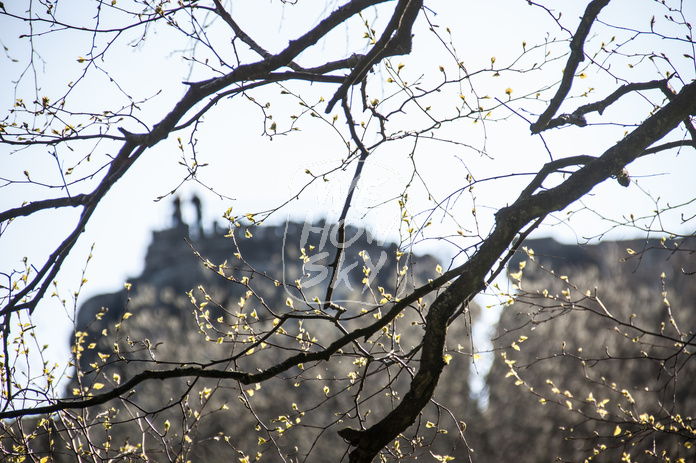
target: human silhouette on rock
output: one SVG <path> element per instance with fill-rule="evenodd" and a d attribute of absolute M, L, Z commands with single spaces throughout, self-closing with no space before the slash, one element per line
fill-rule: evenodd
<path fill-rule="evenodd" d="M 178 228 L 182 226 L 183 222 L 181 210 L 181 200 L 179 196 L 175 196 L 174 201 L 174 210 L 173 214 L 174 228 Z"/>
<path fill-rule="evenodd" d="M 192 202 L 195 208 L 196 214 L 196 223 L 197 229 L 200 235 L 203 236 L 202 215 L 202 204 L 201 200 L 198 196 L 194 194 L 192 198 Z"/>

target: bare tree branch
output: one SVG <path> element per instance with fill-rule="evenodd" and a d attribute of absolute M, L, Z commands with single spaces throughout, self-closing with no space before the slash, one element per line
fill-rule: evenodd
<path fill-rule="evenodd" d="M 546 110 L 541 114 L 536 122 L 531 125 L 531 131 L 535 134 L 547 129 L 549 123 L 558 110 L 568 94 L 570 90 L 578 66 L 584 59 L 584 45 L 593 23 L 601 11 L 609 2 L 609 0 L 593 0 L 587 7 L 579 25 L 571 42 L 570 48 L 571 52 L 563 72 L 563 77 L 560 85 L 557 91 Z"/>
<path fill-rule="evenodd" d="M 530 196 L 522 196 L 513 204 L 496 212 L 496 227 L 465 265 L 460 277 L 442 292 L 433 304 L 426 318 L 427 322 L 420 368 L 402 402 L 388 415 L 365 431 L 343 430 L 339 433 L 357 448 L 351 452 L 350 459 L 352 463 L 372 461 L 381 448 L 410 426 L 418 412 L 431 398 L 445 364 L 443 359 L 447 322 L 459 305 L 471 299 L 485 288 L 484 280 L 485 276 L 522 228 L 535 218 L 563 209 L 584 195 L 597 184 L 605 180 L 641 155 L 647 146 L 660 139 L 679 124 L 688 115 L 696 111 L 696 81 L 683 88 L 677 98 L 659 111 L 615 146 L 606 151 L 603 155 L 589 162 L 560 185 Z M 580 160 L 586 163 L 587 157 Z"/>
<path fill-rule="evenodd" d="M 422 0 L 399 0 L 391 19 L 380 38 L 375 44 L 367 55 L 363 57 L 328 103 L 326 113 L 330 113 L 336 103 L 345 97 L 349 88 L 361 81 L 375 64 L 388 56 L 406 54 L 411 51 L 411 30 L 417 16 L 423 4 Z"/>
<path fill-rule="evenodd" d="M 652 89 L 660 89 L 664 92 L 670 92 L 667 84 L 669 79 L 657 80 L 647 82 L 641 82 L 626 84 L 620 87 L 605 99 L 579 107 L 572 114 L 564 114 L 553 119 L 548 122 L 546 129 L 554 128 L 569 124 L 583 127 L 588 124 L 583 115 L 597 111 L 601 116 L 606 108 L 617 101 L 621 97 L 633 91 L 638 91 Z"/>

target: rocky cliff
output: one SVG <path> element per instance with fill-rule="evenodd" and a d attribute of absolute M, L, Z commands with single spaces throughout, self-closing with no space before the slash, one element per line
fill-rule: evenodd
<path fill-rule="evenodd" d="M 590 456 L 597 462 L 638 461 L 654 453 L 656 461 L 694 460 L 693 435 L 675 417 L 696 417 L 696 365 L 693 361 L 693 347 L 681 348 L 680 342 L 693 342 L 696 331 L 696 254 L 689 240 L 650 240 L 608 241 L 586 246 L 566 245 L 547 239 L 524 242 L 531 255 L 521 252 L 510 265 L 510 274 L 519 287 L 518 301 L 502 310 L 495 343 L 499 353 L 488 376 L 489 406 L 485 412 L 483 436 L 474 445 L 487 456 L 477 461 L 509 461 L 511 454 L 517 462 L 583 461 Z M 511 375 L 511 364 L 520 378 Z"/>
<path fill-rule="evenodd" d="M 94 393 L 95 384 L 117 384 L 146 369 L 208 364 L 252 372 L 268 367 L 299 351 L 328 345 L 341 331 L 326 329 L 325 322 L 299 319 L 283 325 L 286 336 L 275 336 L 252 351 L 244 351 L 249 342 L 271 329 L 274 318 L 290 309 L 320 311 L 313 298 L 323 301 L 336 250 L 337 226 L 322 222 L 315 224 L 288 223 L 280 226 L 240 226 L 232 233 L 224 229 L 190 239 L 188 225 L 175 221 L 176 227 L 154 233 L 142 274 L 129 280 L 128 289 L 90 299 L 81 307 L 77 322 L 78 371 L 68 388 L 68 396 Z M 421 336 L 422 314 L 413 309 L 398 324 L 398 339 L 388 330 L 368 343 L 371 356 L 385 359 L 364 365 L 368 351 L 343 352 L 344 361 L 313 362 L 259 385 L 244 386 L 239 382 L 185 378 L 178 381 L 148 381 L 134 388 L 132 396 L 87 412 L 93 423 L 108 422 L 107 429 L 91 426 L 92 440 L 132 445 L 136 437 L 143 448 L 165 448 L 180 458 L 207 461 L 236 460 L 240 452 L 265 451 L 272 447 L 293 460 L 338 461 L 348 447 L 335 431 L 352 423 L 358 411 L 378 418 L 398 403 L 398 394 L 409 382 L 400 365 L 388 360 L 390 353 L 415 348 Z M 435 278 L 437 262 L 432 256 L 411 256 L 392 243 L 379 243 L 364 230 L 348 226 L 338 280 L 332 299 L 344 312 L 342 328 L 348 330 L 363 325 L 364 314 L 379 317 L 378 302 Z M 455 392 L 444 396 L 448 406 L 467 408 L 470 403 L 467 380 L 471 356 L 462 356 L 452 361 L 451 377 Z M 467 345 L 467 325 L 463 322 L 452 330 L 454 342 Z M 369 374 L 369 381 L 352 385 L 360 370 Z M 283 424 L 279 431 L 264 429 L 270 423 Z M 162 446 L 164 423 L 170 429 Z M 292 416 L 294 426 L 290 429 L 287 419 Z M 259 438 L 270 443 L 259 446 Z"/>

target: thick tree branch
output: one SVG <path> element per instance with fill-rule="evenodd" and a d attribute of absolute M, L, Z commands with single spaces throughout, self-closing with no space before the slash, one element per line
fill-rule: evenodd
<path fill-rule="evenodd" d="M 577 67 L 584 59 L 584 44 L 590 31 L 591 27 L 602 9 L 609 3 L 609 0 L 593 0 L 587 7 L 570 45 L 571 52 L 563 72 L 562 80 L 557 92 L 551 101 L 548 107 L 540 116 L 537 121 L 531 125 L 531 131 L 535 134 L 547 129 L 548 124 L 556 113 L 570 91 Z"/>
<path fill-rule="evenodd" d="M 587 155 L 580 155 L 567 158 L 551 161 L 545 164 L 530 183 L 522 192 L 518 198 L 518 201 L 531 195 L 538 189 L 549 174 L 562 168 L 574 165 L 584 165 L 597 158 Z"/>
<path fill-rule="evenodd" d="M 245 43 L 254 51 L 259 54 L 263 59 L 270 59 L 273 55 L 262 47 L 247 34 L 241 28 L 223 6 L 219 0 L 214 0 L 216 13 L 227 23 L 239 39 Z M 293 61 L 287 64 L 291 69 L 300 73 L 321 74 L 335 70 L 353 67 L 357 64 L 359 55 L 353 55 L 351 57 L 322 65 L 315 68 L 304 68 Z M 369 0 L 360 2 L 354 1 L 349 3 L 355 4 L 362 3 L 362 6 L 356 5 L 362 9 L 382 3 L 388 0 Z"/>
<path fill-rule="evenodd" d="M 502 253 L 509 247 L 520 230 L 531 221 L 555 211 L 562 210 L 586 194 L 593 188 L 642 155 L 646 149 L 676 127 L 691 114 L 696 113 L 696 82 L 688 85 L 668 104 L 648 119 L 643 124 L 601 156 L 592 160 L 559 185 L 531 196 L 521 196 L 513 205 L 500 209 L 496 214 L 496 224 L 494 229 L 464 266 L 461 276 L 442 292 L 432 305 L 428 314 L 419 370 L 411 383 L 409 390 L 397 407 L 388 415 L 366 430 L 360 431 L 349 428 L 338 431 L 355 448 L 350 455 L 351 463 L 370 463 L 381 449 L 409 427 L 431 398 L 445 364 L 443 356 L 448 320 L 460 304 L 471 299 L 485 287 L 484 279 Z"/>
<path fill-rule="evenodd" d="M 104 394 L 100 394 L 86 399 L 70 400 L 57 400 L 55 404 L 29 409 L 17 409 L 0 413 L 0 419 L 6 419 L 25 416 L 54 413 L 58 411 L 66 410 L 85 409 L 108 402 L 132 391 L 134 387 L 146 380 L 155 379 L 160 380 L 189 377 L 204 378 L 230 379 L 244 382 L 245 374 L 231 371 L 204 369 L 196 367 L 182 367 L 169 370 L 146 370 L 137 374 L 127 381 Z"/>
<path fill-rule="evenodd" d="M 652 89 L 660 89 L 664 92 L 671 93 L 668 86 L 668 79 L 656 80 L 646 82 L 640 82 L 623 85 L 603 100 L 578 107 L 572 114 L 564 114 L 549 121 L 545 130 L 562 126 L 567 124 L 571 124 L 583 127 L 587 125 L 584 115 L 595 111 L 602 115 L 604 111 L 607 107 L 615 102 L 621 97 L 631 92 Z"/>
<path fill-rule="evenodd" d="M 75 196 L 51 199 L 47 200 L 35 201 L 23 206 L 5 211 L 0 213 L 0 222 L 13 219 L 19 217 L 30 215 L 41 210 L 64 207 L 75 207 L 84 205 L 90 200 L 90 195 L 81 194 Z"/>
<path fill-rule="evenodd" d="M 338 101 L 345 97 L 349 88 L 363 80 L 373 65 L 388 56 L 399 55 L 410 53 L 412 45 L 411 29 L 423 4 L 423 0 L 399 0 L 391 19 L 380 38 L 368 53 L 363 57 L 331 99 L 327 105 L 326 114 L 330 112 Z"/>
<path fill-rule="evenodd" d="M 220 101 L 228 97 L 256 88 L 272 83 L 293 80 L 303 80 L 313 82 L 341 83 L 344 77 L 327 75 L 328 76 L 304 72 L 278 72 L 276 73 L 270 73 L 267 78 L 245 85 L 241 85 L 230 90 L 216 93 L 215 96 L 210 98 L 203 108 L 199 110 L 185 121 L 172 129 L 172 132 L 184 129 L 200 119 L 206 113 Z"/>

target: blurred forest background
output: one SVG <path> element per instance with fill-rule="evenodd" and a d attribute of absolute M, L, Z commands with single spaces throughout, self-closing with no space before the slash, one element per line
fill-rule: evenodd
<path fill-rule="evenodd" d="M 696 413 L 696 364 L 680 357 L 665 355 L 672 348 L 665 341 L 693 331 L 696 321 L 693 251 L 658 240 L 605 241 L 595 245 L 563 245 L 551 239 L 528 240 L 509 265 L 518 301 L 503 305 L 491 352 L 480 352 L 471 337 L 471 323 L 480 323 L 481 310 L 500 310 L 470 305 L 469 323 L 454 325 L 447 351 L 451 358 L 433 402 L 415 425 L 435 455 L 447 453 L 458 461 L 491 462 L 585 461 L 598 446 L 606 445 L 597 461 L 620 461 L 627 448 L 614 439 L 618 430 L 645 436 L 629 446 L 649 455 L 653 447 L 673 449 L 668 456 L 677 459 L 690 454 L 679 434 L 657 433 L 648 425 L 637 424 L 629 418 L 660 420 L 673 409 Z M 111 378 L 130 378 L 151 365 L 196 364 L 227 356 L 239 346 L 218 342 L 206 320 L 225 316 L 233 307 L 253 317 L 256 301 L 211 269 L 210 262 L 237 262 L 235 275 L 269 279 L 258 286 L 258 297 L 271 306 L 283 306 L 285 293 L 272 284 L 284 273 L 301 274 L 300 248 L 282 244 L 298 242 L 302 224 L 254 227 L 253 237 L 234 240 L 218 227 L 207 235 L 199 225 L 177 224 L 172 228 L 154 232 L 143 274 L 129 281 L 129 289 L 92 298 L 82 305 L 77 322 L 78 332 L 70 344 L 81 351 L 77 371 L 66 391 L 67 397 L 95 384 L 94 366 L 108 364 L 99 373 Z M 273 443 L 288 457 L 304 461 L 339 461 L 349 448 L 335 432 L 350 421 L 352 395 L 344 394 L 339 406 L 323 407 L 327 397 L 322 378 L 349 392 L 351 364 L 313 364 L 303 376 L 281 375 L 265 384 L 251 387 L 204 378 L 139 384 L 130 399 L 83 411 L 86 420 L 110 424 L 82 429 L 92 442 L 111 442 L 127 455 L 137 448 L 153 448 L 163 439 L 189 461 L 224 461 L 257 448 L 262 454 L 271 448 L 261 422 L 275 423 L 280 431 Z M 375 285 L 394 291 L 397 245 L 373 241 L 363 234 L 352 246 L 347 260 L 358 259 L 357 250 L 388 257 Z M 75 455 L 60 440 L 69 434 L 45 432 L 34 441 L 38 452 L 49 450 L 55 461 L 74 461 Z M 394 393 L 403 385 L 403 377 L 391 377 L 388 368 L 378 371 L 360 395 Z M 437 259 L 427 256 L 410 256 L 410 278 L 420 285 L 436 274 Z M 353 299 L 360 300 L 363 275 L 358 267 L 349 272 Z M 472 362 L 474 355 L 496 355 L 490 371 L 480 371 L 481 363 Z M 602 410 L 618 411 L 627 415 L 624 420 L 596 421 Z M 485 375 L 485 390 L 471 391 L 470 375 Z M 312 332 L 312 325 L 300 322 L 296 333 L 288 333 L 289 340 Z M 403 323 L 402 344 L 420 339 L 417 332 L 409 338 L 410 325 Z M 163 409 L 144 424 L 137 411 Z M 111 351 L 113 341 L 125 362 L 100 353 Z M 635 327 L 621 326 L 603 310 L 620 319 L 631 319 Z M 148 453 L 152 461 L 167 461 L 173 456 Z M 207 300 L 212 304 L 193 306 L 192 299 Z M 332 224 L 319 223 L 315 230 L 330 230 Z M 588 293 L 602 301 L 603 308 L 587 298 Z M 153 429 L 168 429 L 164 436 L 157 435 Z M 348 236 L 359 236 L 357 229 L 348 229 Z M 649 332 L 664 334 L 659 341 Z M 290 240 L 279 239 L 287 230 Z"/>

